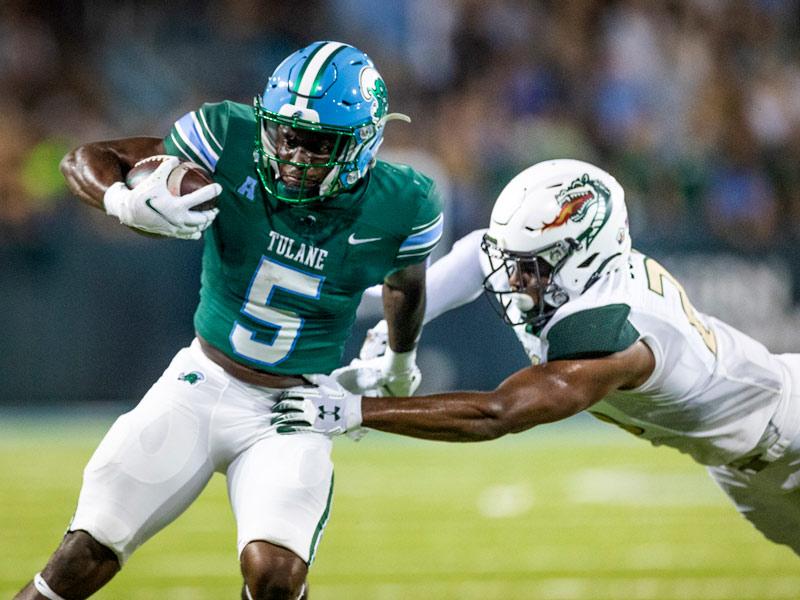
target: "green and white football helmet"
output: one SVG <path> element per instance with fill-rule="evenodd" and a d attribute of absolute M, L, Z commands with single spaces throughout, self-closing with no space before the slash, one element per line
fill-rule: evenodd
<path fill-rule="evenodd" d="M 627 211 L 622 187 L 609 173 L 589 163 L 570 159 L 544 161 L 526 169 L 513 178 L 501 192 L 492 211 L 490 226 L 481 246 L 490 259 L 491 272 L 484 281 L 485 290 L 499 299 L 504 319 L 511 325 L 528 323 L 536 330 L 540 329 L 560 306 L 582 294 L 603 276 L 628 265 L 631 248 Z M 507 283 L 518 279 L 521 272 L 536 288 L 536 299 Z M 497 277 L 503 271 L 507 277 Z"/>

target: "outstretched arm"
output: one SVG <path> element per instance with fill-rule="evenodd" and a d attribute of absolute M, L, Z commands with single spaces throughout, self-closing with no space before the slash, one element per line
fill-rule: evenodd
<path fill-rule="evenodd" d="M 408 398 L 362 398 L 362 426 L 398 434 L 427 439 L 449 441 L 482 441 L 525 430 L 540 424 L 561 420 L 582 411 L 617 389 L 630 389 L 642 384 L 655 367 L 651 350 L 640 341 L 623 351 L 603 358 L 558 361 L 526 368 L 515 373 L 490 392 L 456 392 Z"/>
<path fill-rule="evenodd" d="M 324 377 L 315 382 L 316 387 L 294 388 L 283 393 L 280 402 L 275 405 L 272 422 L 278 432 L 287 434 L 311 431 L 334 435 L 353 430 L 361 426 L 412 437 L 445 441 L 483 441 L 526 430 L 540 424 L 561 420 L 582 411 L 617 389 L 633 389 L 643 384 L 655 368 L 655 356 L 644 342 L 638 341 L 625 350 L 602 358 L 556 361 L 523 369 L 509 377 L 495 390 L 488 392 L 455 392 L 424 396 L 399 398 L 363 397 L 349 393 L 331 377 Z"/>
<path fill-rule="evenodd" d="M 481 267 L 482 256 L 481 241 L 487 229 L 480 229 L 469 233 L 454 243 L 450 251 L 427 268 L 426 275 L 426 304 L 423 321 L 426 324 L 444 313 L 475 300 L 482 292 L 485 275 Z M 365 296 L 376 299 L 382 294 L 383 286 L 374 286 L 365 290 Z"/>

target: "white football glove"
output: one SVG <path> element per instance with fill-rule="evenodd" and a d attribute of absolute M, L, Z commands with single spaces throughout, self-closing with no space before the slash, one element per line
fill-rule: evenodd
<path fill-rule="evenodd" d="M 280 395 L 278 401 L 272 408 L 271 424 L 278 434 L 317 433 L 332 436 L 350 433 L 352 437 L 360 437 L 361 411 L 361 397 L 350 393 L 329 376 L 323 375 L 308 375 L 307 377 L 315 386 L 299 386 L 285 390 Z"/>
<path fill-rule="evenodd" d="M 350 392 L 366 396 L 410 396 L 417 390 L 421 381 L 421 373 L 416 364 L 416 350 L 397 354 L 388 347 L 388 323 L 382 319 L 372 328 L 368 330 L 357 359 L 353 359 L 348 366 L 335 370 L 331 375 Z"/>
<path fill-rule="evenodd" d="M 415 362 L 416 349 L 405 353 L 394 353 L 391 349 L 387 349 L 385 354 L 369 360 L 353 359 L 349 365 L 336 370 L 331 375 L 336 381 L 350 392 L 365 396 L 410 396 L 417 390 L 421 381 L 421 373 Z"/>
<path fill-rule="evenodd" d="M 157 169 L 132 190 L 122 181 L 115 183 L 105 191 L 104 204 L 107 214 L 115 216 L 125 225 L 150 233 L 184 239 L 199 239 L 204 231 L 213 221 L 219 212 L 216 208 L 204 211 L 191 211 L 192 207 L 218 196 L 223 191 L 219 184 L 210 184 L 184 196 L 175 196 L 167 190 L 167 178 L 170 173 L 179 163 L 178 157 L 170 157 L 162 162 Z"/>
<path fill-rule="evenodd" d="M 380 358 L 383 362 L 383 373 L 384 377 L 381 386 L 387 396 L 411 396 L 416 392 L 421 382 L 421 372 L 416 363 L 416 348 L 408 352 L 396 353 L 387 347 L 386 353 Z"/>
<path fill-rule="evenodd" d="M 331 373 L 331 377 L 340 385 L 346 389 L 349 393 L 365 396 L 382 396 L 380 386 L 383 379 L 382 361 L 365 361 L 357 358 L 352 360 L 350 364 L 335 370 Z"/>
<path fill-rule="evenodd" d="M 359 353 L 359 358 L 366 361 L 384 355 L 388 347 L 388 325 L 386 320 L 380 320 L 374 327 L 368 330 Z"/>

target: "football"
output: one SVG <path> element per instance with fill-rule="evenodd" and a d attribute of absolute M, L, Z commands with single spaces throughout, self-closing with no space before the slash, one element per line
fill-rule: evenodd
<path fill-rule="evenodd" d="M 203 167 L 193 162 L 183 159 L 170 173 L 167 179 L 167 188 L 173 195 L 180 196 L 188 194 L 206 185 L 213 183 L 212 175 Z M 153 172 L 157 169 L 161 162 L 170 157 L 165 155 L 156 155 L 138 161 L 128 172 L 125 179 L 126 184 L 131 190 L 138 185 Z M 192 207 L 191 210 L 202 211 L 214 208 L 217 203 L 217 197 Z"/>

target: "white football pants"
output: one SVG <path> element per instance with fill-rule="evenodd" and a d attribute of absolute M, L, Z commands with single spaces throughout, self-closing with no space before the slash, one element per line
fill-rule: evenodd
<path fill-rule="evenodd" d="M 728 466 L 708 467 L 708 471 L 718 484 L 734 503 L 741 514 L 769 539 L 777 543 L 788 545 L 800 556 L 800 433 L 800 354 L 787 354 L 777 356 L 788 367 L 791 388 L 786 404 L 780 407 L 772 424 L 777 435 L 777 443 L 786 447 L 783 456 L 754 473 Z"/>
<path fill-rule="evenodd" d="M 177 517 L 197 498 L 214 472 L 226 473 L 228 492 L 237 525 L 239 554 L 250 541 L 263 540 L 289 549 L 310 564 L 329 515 L 333 483 L 333 466 L 330 458 L 331 440 L 321 434 L 269 435 L 270 408 L 280 390 L 249 385 L 231 377 L 203 354 L 196 339 L 189 348 L 182 349 L 135 409 L 118 417 L 86 466 L 78 505 L 69 530 L 84 530 L 116 553 L 122 565 L 135 549 Z"/>

